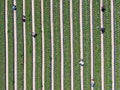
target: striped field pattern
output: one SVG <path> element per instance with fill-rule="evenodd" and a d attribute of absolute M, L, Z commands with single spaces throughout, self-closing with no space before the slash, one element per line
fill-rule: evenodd
<path fill-rule="evenodd" d="M 120 88 L 120 52 L 120 19 L 120 0 L 5 0 L 1 1 L 0 12 L 0 19 L 1 23 L 0 32 L 0 90 L 119 90 Z M 103 5 L 105 7 L 105 11 L 103 13 L 101 9 Z M 105 28 L 105 32 L 103 34 L 100 28 Z M 79 63 L 82 59 L 84 66 Z M 16 6 L 16 10 L 13 9 L 14 4 Z M 91 85 L 94 83 L 94 86 Z M 25 21 L 23 20 L 25 17 Z"/>

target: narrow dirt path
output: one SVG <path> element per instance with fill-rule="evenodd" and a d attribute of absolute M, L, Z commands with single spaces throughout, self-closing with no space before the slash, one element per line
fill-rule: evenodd
<path fill-rule="evenodd" d="M 13 19 L 13 23 L 14 33 L 14 90 L 17 90 L 17 25 L 16 18 L 17 20 L 16 14 L 16 10 L 13 11 L 13 17 L 14 15 Z M 13 4 L 16 5 L 16 0 L 13 0 Z"/>
<path fill-rule="evenodd" d="M 33 90 L 36 90 L 35 83 L 35 69 L 36 57 L 35 48 L 36 50 L 35 41 L 35 37 L 32 37 L 33 45 Z M 31 10 L 32 8 L 32 32 L 35 32 L 35 18 L 34 5 L 34 0 L 31 0 L 31 5 L 32 3 L 31 7 L 32 6 Z"/>
<path fill-rule="evenodd" d="M 8 90 L 9 87 L 8 82 L 8 0 L 5 0 L 5 43 L 6 47 L 5 45 L 6 49 L 6 53 L 5 51 L 6 55 L 5 53 L 6 57 L 6 90 Z"/>
<path fill-rule="evenodd" d="M 83 25 L 82 12 L 82 0 L 80 0 L 79 4 L 79 8 L 80 16 L 79 14 L 80 20 L 80 57 L 82 61 L 83 59 Z M 80 72 L 81 78 L 80 76 L 81 80 L 81 90 L 84 90 L 84 82 L 83 78 L 84 80 L 83 73 L 83 66 L 80 67 Z"/>
<path fill-rule="evenodd" d="M 111 41 L 112 51 L 112 90 L 116 90 L 115 87 L 115 31 L 114 27 L 115 29 L 114 20 L 114 0 L 111 0 L 111 37 L 112 43 Z"/>
<path fill-rule="evenodd" d="M 73 17 L 72 4 L 72 0 L 70 0 L 70 37 L 71 51 L 71 90 L 74 90 L 74 73 L 73 66 L 74 62 L 72 61 L 74 61 L 73 58 Z"/>
<path fill-rule="evenodd" d="M 101 32 L 101 90 L 104 90 L 104 33 Z M 103 7 L 103 0 L 100 0 L 100 19 L 101 23 L 100 21 L 101 25 L 101 28 L 104 28 L 103 23 L 104 23 L 103 18 L 104 20 L 103 16 L 103 12 L 101 11 L 101 7 Z"/>
<path fill-rule="evenodd" d="M 52 68 L 51 73 L 51 90 L 54 90 L 54 27 L 53 23 L 54 25 L 53 18 L 53 0 L 50 0 L 50 19 L 51 33 L 51 70 Z"/>
<path fill-rule="evenodd" d="M 24 49 L 24 90 L 26 90 L 26 25 L 24 21 L 23 24 L 23 37 Z M 25 14 L 25 0 L 23 0 L 23 16 L 27 16 Z"/>
<path fill-rule="evenodd" d="M 60 0 L 60 34 L 61 38 L 60 36 L 61 40 L 61 90 L 64 90 L 64 53 L 63 40 L 63 0 Z"/>
<path fill-rule="evenodd" d="M 93 0 L 90 0 L 90 36 L 91 44 L 90 42 L 91 50 L 91 80 L 94 80 L 94 52 L 93 43 L 94 45 L 93 40 L 93 8 L 92 10 L 93 6 Z M 91 87 L 91 90 L 94 90 L 94 87 Z"/>
<path fill-rule="evenodd" d="M 45 72 L 45 47 L 44 42 L 45 44 L 44 39 L 44 9 L 43 0 L 41 0 L 41 25 L 42 29 L 41 27 L 42 35 L 42 90 L 45 90 L 45 84 L 44 86 L 45 82 L 45 74 L 44 76 Z"/>

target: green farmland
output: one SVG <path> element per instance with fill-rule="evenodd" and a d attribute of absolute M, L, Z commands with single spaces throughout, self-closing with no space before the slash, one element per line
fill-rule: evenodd
<path fill-rule="evenodd" d="M 1 1 L 0 10 L 1 11 L 0 14 L 1 27 L 0 28 L 0 88 L 1 90 L 5 90 L 5 44 L 4 31 L 4 7 L 3 9 L 4 5 L 4 1 Z"/>
<path fill-rule="evenodd" d="M 54 80 L 58 83 L 53 84 L 55 85 L 54 88 L 56 90 L 61 90 L 61 87 L 60 84 L 61 86 L 60 82 L 61 78 L 60 80 L 60 71 L 61 73 L 60 69 L 61 71 L 60 64 L 61 63 L 60 60 L 61 62 L 60 57 L 61 59 L 60 54 L 60 27 L 59 12 L 59 1 L 58 0 L 54 0 L 54 7 L 53 5 L 54 9 L 54 14 L 53 12 L 54 16 L 54 39 L 55 37 L 54 42 L 54 54 L 55 52 L 54 61 L 55 59 L 54 64 L 54 75 L 55 73 Z"/>
<path fill-rule="evenodd" d="M 93 23 L 94 33 L 94 75 L 95 85 L 96 83 L 95 88 L 97 90 L 101 90 L 100 84 L 101 84 L 100 80 L 101 82 L 100 78 L 101 80 L 100 75 L 101 77 L 100 73 L 101 75 L 100 70 L 101 65 L 100 62 L 101 64 L 100 57 L 100 52 L 101 54 L 100 50 L 101 52 L 100 47 L 100 13 L 99 8 L 100 4 L 99 3 L 101 2 L 97 1 L 93 1 L 93 18 L 94 22 L 93 20 L 94 25 Z"/>
<path fill-rule="evenodd" d="M 8 45 L 9 49 L 8 48 L 9 56 L 8 55 L 9 59 L 8 66 L 9 64 L 8 68 L 9 66 L 9 89 L 12 90 L 13 90 L 14 86 L 13 84 L 14 82 L 14 76 L 13 78 L 14 72 L 14 67 L 13 69 L 14 65 L 13 63 L 14 63 L 13 59 L 14 61 L 14 55 L 13 50 L 14 52 L 13 47 L 14 47 L 13 44 L 14 46 L 13 41 L 13 29 L 12 25 L 13 27 L 12 20 L 12 9 L 11 11 L 12 4 L 12 0 L 9 0 L 8 5 L 8 11 L 9 15 L 7 16 L 9 17 L 8 20 L 8 37 L 9 37 L 8 41 Z"/>
<path fill-rule="evenodd" d="M 111 54 L 112 50 L 111 39 L 111 7 L 110 9 L 111 0 L 104 0 L 105 9 L 104 16 L 104 26 L 105 30 L 104 35 L 104 71 L 105 71 L 104 76 L 105 90 L 112 90 L 112 59 Z M 91 90 L 91 65 L 90 54 L 91 49 L 90 42 L 91 42 L 90 37 L 90 0 L 83 0 L 82 6 L 83 28 L 83 37 L 84 63 L 85 63 L 84 68 L 84 90 Z M 100 19 L 100 0 L 93 0 L 93 31 L 94 37 L 93 35 L 94 41 L 93 45 L 94 47 L 94 79 L 95 83 L 94 90 L 101 90 L 101 33 L 100 28 L 101 30 Z M 71 90 L 71 53 L 70 30 L 70 0 L 63 0 L 63 28 L 64 38 L 63 36 L 64 44 L 64 90 Z M 54 90 L 61 90 L 61 56 L 60 23 L 60 0 L 53 0 L 53 5 L 54 39 Z M 73 8 L 73 44 L 74 64 L 73 62 L 74 68 L 74 90 L 80 90 L 81 86 L 81 79 L 79 60 L 80 62 L 80 25 L 79 4 L 80 0 L 72 0 Z M 23 12 L 23 0 L 17 0 L 17 55 L 17 80 L 18 80 L 17 84 L 18 90 L 23 90 L 24 86 L 24 55 L 23 24 L 22 20 Z M 35 81 L 36 83 L 36 90 L 42 90 L 43 85 L 42 84 L 42 34 L 41 11 L 41 0 L 36 0 L 34 5 L 35 9 L 35 29 L 37 36 L 35 40 L 36 50 L 36 67 L 35 65 L 36 71 Z M 32 77 L 33 73 L 33 62 L 32 57 L 33 59 L 32 34 L 32 19 L 31 0 L 26 0 L 26 6 L 25 4 L 26 10 L 26 53 L 26 76 L 27 90 L 32 90 L 33 81 Z M 43 6 L 44 10 L 44 21 L 45 53 L 45 90 L 51 90 L 51 37 L 50 14 L 50 0 L 44 0 Z M 14 90 L 14 41 L 13 18 L 13 14 L 12 7 L 13 1 L 9 0 L 8 3 L 8 43 L 9 63 L 8 61 L 9 75 L 9 90 Z M 116 79 L 115 77 L 116 83 L 116 90 L 120 90 L 120 59 L 119 61 L 120 55 L 120 0 L 114 0 L 115 24 L 115 71 Z M 4 13 L 4 1 L 1 1 L 0 11 L 0 19 L 1 23 L 0 32 L 0 84 L 0 90 L 5 90 L 6 81 L 5 80 L 6 73 L 5 62 L 5 33 L 4 28 L 5 30 Z"/>
<path fill-rule="evenodd" d="M 112 70 L 111 63 L 111 32 L 110 28 L 111 30 L 110 19 L 110 0 L 104 2 L 106 7 L 106 11 L 104 15 L 104 24 L 106 31 L 105 30 L 104 40 L 105 54 L 105 88 L 106 90 L 110 90 L 112 88 L 112 84 L 111 79 L 110 79 L 112 75 L 110 74 L 112 74 L 111 71 Z"/>
<path fill-rule="evenodd" d="M 90 29 L 89 31 L 90 25 L 89 27 L 90 23 L 90 14 L 89 16 L 90 13 L 89 8 L 90 4 L 89 6 L 89 0 L 85 0 L 87 1 L 83 2 L 83 7 L 84 5 L 83 12 L 83 31 L 84 29 L 83 33 L 84 37 L 83 36 L 84 40 L 84 60 L 86 68 L 85 66 L 84 68 L 84 72 L 85 70 L 84 75 L 84 89 L 86 90 L 86 89 L 90 90 L 90 74 L 91 76 L 90 71 Z"/>
<path fill-rule="evenodd" d="M 116 4 L 115 2 L 115 27 L 116 41 L 116 89 L 120 89 L 120 68 L 119 70 L 120 66 L 120 59 L 119 61 L 120 55 L 120 44 L 119 46 L 120 42 L 120 19 L 119 21 L 120 17 L 120 5 L 119 7 L 120 1 L 119 0 L 115 0 Z"/>

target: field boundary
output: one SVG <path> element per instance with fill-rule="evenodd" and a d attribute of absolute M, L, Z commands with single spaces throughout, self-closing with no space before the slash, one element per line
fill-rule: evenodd
<path fill-rule="evenodd" d="M 23 37 L 24 49 L 24 90 L 26 90 L 26 25 L 24 21 L 23 24 Z M 23 0 L 23 17 L 21 18 L 24 18 L 25 14 L 25 0 Z"/>
<path fill-rule="evenodd" d="M 104 34 L 101 30 L 101 90 L 104 90 Z M 100 15 L 101 23 L 100 21 L 101 25 L 101 28 L 104 28 L 103 23 L 104 23 L 103 19 L 104 21 L 103 15 L 103 11 L 102 13 L 101 9 L 103 6 L 103 0 L 101 0 L 100 3 Z"/>
<path fill-rule="evenodd" d="M 80 18 L 80 58 L 82 61 L 84 56 L 83 55 L 83 47 L 84 49 L 83 44 L 83 24 L 82 11 L 82 0 L 79 1 L 79 6 L 80 16 L 79 14 Z M 83 72 L 84 69 L 82 65 L 80 68 L 80 72 L 81 78 L 80 76 L 81 80 L 81 90 L 84 90 L 84 79 L 83 81 L 84 77 Z"/>
<path fill-rule="evenodd" d="M 54 31 L 53 18 L 53 0 L 50 0 L 50 20 L 51 24 L 50 22 L 51 30 L 51 70 L 52 68 L 51 73 L 51 90 L 54 90 Z"/>
<path fill-rule="evenodd" d="M 111 37 L 112 43 L 111 41 L 112 49 L 112 90 L 116 90 L 115 87 L 115 34 L 114 29 L 115 31 L 114 27 L 115 29 L 114 24 L 114 0 L 111 0 Z"/>
<path fill-rule="evenodd" d="M 17 17 L 16 12 L 16 10 L 14 10 L 13 13 L 13 21 L 14 25 L 13 23 L 14 33 L 14 90 L 17 90 L 17 24 L 16 17 L 17 19 L 16 15 Z M 16 5 L 16 0 L 13 0 L 13 5 Z"/>
<path fill-rule="evenodd" d="M 74 61 L 73 56 L 74 58 L 73 53 L 73 16 L 72 12 L 73 14 L 72 7 L 72 0 L 70 0 L 70 40 L 71 46 L 70 44 L 71 50 L 71 90 L 74 90 L 74 73 L 73 66 L 74 62 L 72 61 Z"/>
<path fill-rule="evenodd" d="M 45 74 L 44 76 L 45 72 L 45 47 L 44 42 L 45 44 L 44 37 L 44 11 L 43 4 L 43 0 L 41 0 L 41 25 L 42 29 L 41 27 L 42 35 L 42 90 L 45 90 L 45 84 L 44 86 L 45 82 Z"/>
<path fill-rule="evenodd" d="M 61 40 L 61 90 L 64 90 L 64 53 L 63 40 L 63 0 L 60 0 L 60 34 L 61 38 L 60 36 Z"/>
<path fill-rule="evenodd" d="M 91 85 L 92 83 L 92 79 L 94 82 L 94 51 L 93 47 L 94 49 L 93 42 L 93 8 L 92 10 L 93 6 L 93 0 L 90 0 L 90 36 L 91 42 L 90 47 L 91 45 Z M 94 90 L 94 87 L 91 87 L 91 90 Z"/>

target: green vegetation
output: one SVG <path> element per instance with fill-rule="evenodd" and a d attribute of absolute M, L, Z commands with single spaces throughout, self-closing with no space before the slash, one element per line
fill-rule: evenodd
<path fill-rule="evenodd" d="M 115 7 L 115 30 L 116 34 L 115 32 L 116 36 L 115 40 L 116 38 L 116 89 L 119 89 L 120 87 L 120 8 L 119 10 L 120 6 L 119 5 L 120 1 L 119 0 L 115 0 L 115 5 L 114 3 Z"/>
<path fill-rule="evenodd" d="M 32 90 L 32 36 L 31 35 L 32 29 L 31 25 L 32 27 L 31 22 L 32 24 L 31 19 L 32 21 L 31 16 L 31 2 L 27 0 L 26 3 L 26 57 L 27 55 L 26 59 L 27 63 L 26 64 L 26 69 L 27 73 L 26 74 L 27 78 L 26 76 L 27 81 L 26 79 L 27 86 L 27 90 Z"/>
<path fill-rule="evenodd" d="M 24 64 L 23 58 L 24 56 L 23 51 L 24 53 L 23 46 L 23 36 L 22 23 L 22 0 L 21 0 L 17 2 L 17 36 L 18 44 L 17 42 L 18 49 L 17 47 L 18 53 L 18 61 L 17 59 L 18 63 L 17 62 L 18 66 L 17 64 L 18 75 L 18 90 L 22 90 L 23 88 L 23 69 L 24 65 L 23 62 Z"/>
<path fill-rule="evenodd" d="M 100 90 L 101 88 L 101 57 L 100 55 L 101 51 L 100 42 L 101 44 L 100 27 L 100 1 L 96 0 L 98 1 L 93 1 L 93 5 L 94 35 L 94 70 L 95 90 Z M 70 90 L 71 88 L 71 72 L 70 43 L 70 7 L 69 3 L 71 3 L 67 0 L 64 0 L 63 3 L 64 35 L 64 89 L 66 90 Z M 84 47 L 84 60 L 85 64 L 84 69 L 84 89 L 86 90 L 90 90 L 91 86 L 90 87 L 91 80 L 90 75 L 91 77 L 90 69 L 91 65 L 90 60 L 90 9 L 90 5 L 89 0 L 85 0 L 83 3 L 83 15 Z M 105 0 L 104 3 L 106 10 L 104 14 L 104 25 L 105 29 L 104 38 L 105 71 L 105 90 L 110 90 L 112 86 L 111 75 L 111 35 L 110 14 L 110 0 L 107 1 Z M 53 3 L 54 9 L 54 63 L 54 78 L 55 82 L 54 86 L 55 90 L 60 90 L 61 88 L 60 78 L 61 72 L 60 41 L 60 15 L 59 0 L 54 0 L 54 5 Z M 74 88 L 75 90 L 79 90 L 80 88 L 80 67 L 78 63 L 79 63 L 80 57 L 80 33 L 79 12 L 79 0 L 75 0 L 77 1 L 73 1 L 73 28 L 74 34 L 73 32 L 74 38 Z M 50 1 L 44 1 L 44 18 L 45 46 L 45 90 L 49 90 L 51 87 L 51 42 L 50 17 Z M 36 38 L 36 89 L 42 90 L 42 45 L 41 22 L 40 1 L 41 0 L 37 0 L 35 3 L 35 26 L 36 32 L 38 35 Z M 27 74 L 27 90 L 32 90 L 32 38 L 31 34 L 32 30 L 31 7 L 31 2 L 30 0 L 26 0 L 26 36 L 27 64 Z M 18 55 L 18 67 L 17 65 L 18 73 L 18 90 L 22 90 L 23 88 L 23 62 L 24 64 L 23 57 L 23 39 L 22 20 L 21 22 L 22 16 L 22 0 L 21 1 L 17 1 L 17 25 Z M 12 90 L 14 89 L 14 41 L 13 37 L 14 33 L 13 28 L 12 4 L 12 0 L 8 0 L 8 28 L 9 62 L 9 89 Z M 0 65 L 0 90 L 5 90 L 5 51 L 4 22 L 4 1 L 1 1 L 0 11 L 1 11 L 0 15 L 1 25 L 0 30 L 1 28 L 0 37 L 0 60 L 1 58 Z M 116 0 L 115 1 L 115 16 L 116 50 L 116 89 L 120 88 L 120 83 L 119 79 L 120 73 L 119 67 L 120 69 L 120 60 L 119 62 L 120 54 L 119 55 L 120 51 L 119 49 L 120 47 L 119 43 L 120 43 L 119 37 L 120 39 L 120 32 L 119 27 L 120 29 L 119 20 L 120 16 L 119 5 L 120 1 Z"/>
<path fill-rule="evenodd" d="M 54 0 L 54 5 L 53 3 L 54 7 L 54 75 L 55 85 L 54 83 L 55 87 L 54 85 L 55 89 L 56 90 L 61 90 L 61 82 L 60 84 L 61 77 L 60 79 L 61 73 L 61 66 L 60 62 L 61 64 L 61 59 L 60 54 L 61 56 L 60 49 L 60 22 L 59 18 L 60 20 L 59 13 L 59 1 L 58 0 Z"/>
<path fill-rule="evenodd" d="M 0 15 L 1 24 L 0 28 L 1 32 L 0 30 L 0 90 L 5 90 L 5 45 L 4 47 L 5 43 L 4 32 L 4 7 L 3 9 L 4 5 L 4 1 L 1 1 L 0 12 L 1 10 Z"/>
<path fill-rule="evenodd" d="M 91 76 L 90 69 L 90 15 L 89 8 L 90 4 L 89 6 L 89 0 L 88 0 L 84 2 L 83 3 L 83 27 L 84 33 L 83 31 L 84 38 L 83 36 L 84 40 L 84 60 L 85 64 L 84 69 L 84 89 L 86 90 L 90 90 L 90 82 L 91 84 L 90 79 L 91 79 L 90 76 Z"/>
<path fill-rule="evenodd" d="M 42 45 L 41 38 L 41 30 L 40 21 L 41 23 L 40 16 L 40 2 L 39 1 L 41 0 L 36 0 L 35 5 L 35 25 L 36 33 L 38 34 L 36 38 L 36 89 L 42 90 L 41 89 L 42 83 L 41 82 L 42 72 L 41 74 L 42 70 L 42 58 L 41 60 L 42 56 L 42 48 L 40 47 L 42 47 L 41 43 Z"/>
<path fill-rule="evenodd" d="M 101 88 L 101 81 L 100 83 L 101 79 L 101 66 L 100 62 L 101 64 L 101 59 L 100 55 L 101 51 L 100 42 L 101 44 L 100 33 L 100 10 L 99 12 L 100 2 L 98 1 L 94 1 L 93 4 L 93 18 L 94 22 L 93 20 L 94 26 L 94 74 L 95 86 L 95 90 L 100 90 Z"/>
<path fill-rule="evenodd" d="M 73 29 L 74 33 L 73 31 L 74 39 L 73 37 L 74 41 L 74 88 L 75 90 L 79 90 L 80 88 L 80 67 L 79 63 L 80 59 L 80 28 L 79 24 L 80 26 L 79 21 L 79 0 L 75 0 L 74 2 L 73 0 Z"/>
<path fill-rule="evenodd" d="M 12 0 L 9 0 L 8 3 L 8 14 L 9 12 L 8 17 L 9 17 L 8 20 L 8 41 L 9 53 L 9 57 L 8 55 L 9 59 L 9 65 L 8 63 L 9 67 L 9 90 L 13 90 L 14 85 L 14 81 L 13 78 L 14 80 L 13 74 L 14 76 L 14 71 L 13 64 L 14 66 L 13 62 L 14 64 L 13 60 L 14 62 L 13 51 L 14 46 L 12 45 L 14 45 L 13 42 L 13 28 L 12 15 Z"/>
<path fill-rule="evenodd" d="M 45 89 L 48 90 L 50 89 L 51 81 L 51 74 L 50 76 L 51 72 L 51 67 L 50 69 L 51 65 L 51 49 L 50 38 L 51 40 L 50 33 L 50 7 L 49 9 L 50 5 L 50 1 L 44 1 L 44 22 L 45 28 L 44 26 L 45 38 Z"/>
<path fill-rule="evenodd" d="M 70 22 L 69 24 L 70 20 L 69 21 L 70 17 L 69 14 L 70 16 L 69 6 L 70 8 L 69 3 L 69 1 L 68 0 L 64 0 L 63 3 L 63 14 L 64 22 L 63 20 L 64 24 L 64 89 L 66 90 L 70 90 L 71 86 L 71 77 L 70 79 L 71 73 L 70 75 L 71 70 L 70 65 L 71 67 L 70 62 L 71 64 L 70 53 Z"/>
<path fill-rule="evenodd" d="M 112 66 L 111 68 L 111 61 L 112 63 L 111 59 L 112 61 L 111 56 L 111 28 L 110 21 L 111 19 L 110 14 L 111 16 L 110 7 L 110 0 L 106 1 L 105 0 L 105 4 L 104 2 L 106 10 L 104 16 L 104 24 L 105 28 L 104 41 L 105 55 L 105 90 L 110 90 L 112 87 L 111 78 L 112 72 L 111 74 L 112 71 L 111 70 Z"/>

